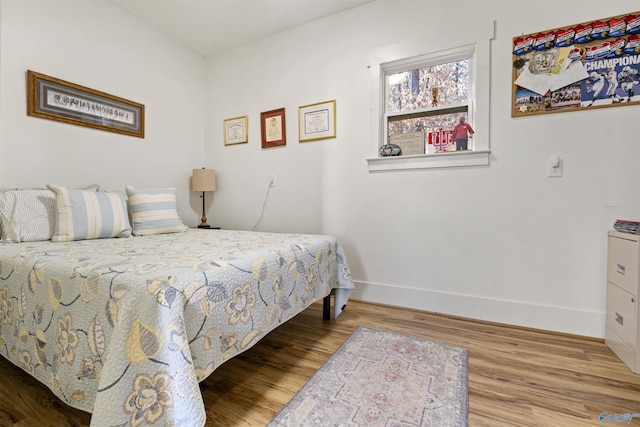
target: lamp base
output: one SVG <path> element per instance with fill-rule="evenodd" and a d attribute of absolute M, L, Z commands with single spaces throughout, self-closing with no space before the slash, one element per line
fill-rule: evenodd
<path fill-rule="evenodd" d="M 199 228 L 210 228 L 212 227 L 208 224 L 200 224 L 196 227 Z"/>

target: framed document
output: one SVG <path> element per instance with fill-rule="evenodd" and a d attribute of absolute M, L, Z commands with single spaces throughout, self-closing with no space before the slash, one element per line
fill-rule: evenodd
<path fill-rule="evenodd" d="M 266 148 L 286 145 L 285 107 L 278 109 L 261 113 L 262 148 Z"/>
<path fill-rule="evenodd" d="M 402 133 L 390 135 L 389 143 L 397 145 L 401 148 L 402 155 L 421 155 L 425 154 L 425 131 L 419 131 L 417 132 Z"/>
<path fill-rule="evenodd" d="M 299 115 L 298 119 L 299 125 L 299 142 L 305 142 L 336 137 L 336 100 L 308 105 L 299 107 Z"/>
<path fill-rule="evenodd" d="M 233 118 L 224 120 L 224 145 L 230 145 L 239 144 L 248 142 L 248 124 L 248 116 L 243 116 L 241 117 Z"/>

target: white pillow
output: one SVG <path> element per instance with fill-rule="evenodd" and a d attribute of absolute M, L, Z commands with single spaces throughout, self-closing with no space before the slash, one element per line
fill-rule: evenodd
<path fill-rule="evenodd" d="M 2 233 L 0 241 L 5 242 L 35 242 L 43 240 L 51 240 L 55 227 L 56 216 L 55 211 L 56 194 L 50 190 L 43 188 L 34 188 L 22 190 L 9 190 L 0 192 L 0 220 Z M 87 187 L 87 190 L 96 191 L 101 187 L 95 184 Z"/>
<path fill-rule="evenodd" d="M 56 193 L 56 217 L 55 230 L 51 240 L 55 242 L 64 242 L 78 240 L 84 240 L 119 237 L 129 237 L 131 233 L 131 228 L 128 217 L 126 201 L 123 192 L 98 192 L 68 188 L 63 186 L 47 185 L 49 189 Z"/>
<path fill-rule="evenodd" d="M 2 233 L 1 242 L 22 242 L 50 240 L 54 234 L 55 222 L 55 193 L 47 189 L 23 189 L 21 190 L 11 190 L 0 192 L 0 218 Z M 99 185 L 92 185 L 86 189 L 94 191 L 99 190 Z"/>
<path fill-rule="evenodd" d="M 128 198 L 128 204 L 132 223 L 133 235 L 140 236 L 180 232 L 184 232 L 187 228 L 182 222 L 177 210 L 176 188 L 148 189 L 137 189 L 130 186 L 126 186 L 126 191 Z"/>

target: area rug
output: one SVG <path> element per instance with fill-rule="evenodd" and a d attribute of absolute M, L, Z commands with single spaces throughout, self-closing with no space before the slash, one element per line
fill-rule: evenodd
<path fill-rule="evenodd" d="M 468 351 L 460 347 L 367 327 L 360 326 L 267 426 L 271 427 L 282 426 L 407 427 L 412 426 L 447 427 L 468 426 L 468 366 Z"/>

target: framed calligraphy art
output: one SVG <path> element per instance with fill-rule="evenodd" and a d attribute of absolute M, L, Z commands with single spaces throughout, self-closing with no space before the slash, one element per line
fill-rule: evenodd
<path fill-rule="evenodd" d="M 27 115 L 32 116 L 133 136 L 144 138 L 144 105 L 112 95 L 32 71 L 27 70 Z"/>

